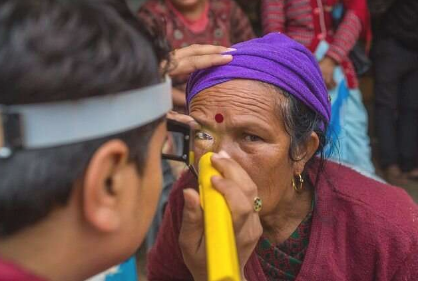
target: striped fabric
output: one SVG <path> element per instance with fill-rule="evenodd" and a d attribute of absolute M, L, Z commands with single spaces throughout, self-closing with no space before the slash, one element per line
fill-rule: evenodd
<path fill-rule="evenodd" d="M 345 15 L 343 20 L 335 33 L 334 40 L 330 46 L 327 56 L 328 56 L 336 60 L 338 63 L 347 58 L 348 54 L 354 46 L 359 37 L 361 30 L 361 23 L 358 17 L 351 11 L 347 11 Z"/>
<path fill-rule="evenodd" d="M 309 3 L 309 0 L 290 0 L 286 1 L 282 0 L 262 0 L 262 20 L 264 33 L 277 32 L 284 33 L 295 40 L 306 46 L 310 46 L 311 42 L 314 37 L 314 31 L 312 15 L 312 8 Z"/>
<path fill-rule="evenodd" d="M 339 63 L 347 59 L 348 54 L 359 37 L 362 28 L 361 23 L 357 16 L 351 11 L 346 12 L 342 22 L 335 32 L 333 26 L 329 26 L 330 21 L 326 20 L 323 29 L 327 30 L 327 34 L 316 34 L 313 19 L 316 16 L 323 18 L 329 14 L 323 11 L 331 11 L 335 3 L 328 5 L 326 0 L 317 0 L 319 2 L 322 1 L 322 8 L 317 8 L 313 9 L 311 2 L 315 0 L 262 0 L 262 17 L 263 29 L 265 33 L 274 32 L 281 32 L 286 34 L 295 40 L 310 48 L 314 38 L 321 36 L 330 36 L 334 38 L 327 55 L 335 60 Z"/>

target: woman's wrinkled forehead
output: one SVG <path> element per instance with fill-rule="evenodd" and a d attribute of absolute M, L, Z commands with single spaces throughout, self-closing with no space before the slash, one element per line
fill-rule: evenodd
<path fill-rule="evenodd" d="M 208 122 L 215 122 L 219 124 L 223 123 L 230 117 L 251 115 L 251 117 L 260 119 L 266 122 L 270 122 L 279 117 L 277 113 L 282 96 L 263 83 L 257 81 L 247 80 L 233 80 L 205 89 L 193 98 L 189 105 L 190 114 L 195 116 L 202 115 L 207 116 Z"/>
<path fill-rule="evenodd" d="M 213 86 L 202 91 L 192 99 L 189 105 L 190 110 L 200 105 L 205 108 L 212 107 L 220 107 L 224 108 L 228 107 L 232 107 L 236 110 L 245 110 L 249 108 L 253 110 L 258 108 L 269 109 L 273 108 L 278 96 L 271 86 L 270 86 L 258 81 L 237 79 Z"/>

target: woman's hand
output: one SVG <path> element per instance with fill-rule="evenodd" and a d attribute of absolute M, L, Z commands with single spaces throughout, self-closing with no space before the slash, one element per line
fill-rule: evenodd
<path fill-rule="evenodd" d="M 170 61 L 169 75 L 172 77 L 184 78 L 193 72 L 197 70 L 228 63 L 233 59 L 232 55 L 222 53 L 233 51 L 235 50 L 224 47 L 220 46 L 208 45 L 201 45 L 196 44 L 183 48 L 174 50 L 171 54 Z M 167 63 L 162 63 L 163 68 Z"/>
<path fill-rule="evenodd" d="M 326 85 L 329 90 L 335 87 L 336 85 L 336 83 L 333 78 L 334 69 L 336 65 L 336 63 L 334 59 L 328 57 L 324 57 L 319 63 L 320 67 L 323 77 L 324 81 Z"/>
<path fill-rule="evenodd" d="M 248 260 L 253 252 L 260 237 L 263 231 L 258 214 L 253 208 L 253 202 L 258 193 L 256 185 L 245 171 L 239 164 L 229 157 L 227 153 L 222 151 L 212 157 L 212 164 L 222 175 L 222 177 L 212 177 L 212 185 L 224 196 L 229 206 L 232 215 L 233 223 L 237 246 L 241 274 L 244 275 L 244 268 Z M 203 212 L 200 206 L 200 200 L 199 195 L 194 189 L 188 189 L 184 191 L 185 204 L 183 214 L 182 224 L 179 241 L 185 263 L 189 269 L 195 280 L 207 280 L 206 256 L 204 230 L 203 217 Z"/>
<path fill-rule="evenodd" d="M 199 130 L 201 127 L 199 123 L 194 120 L 191 116 L 185 114 L 179 113 L 175 111 L 169 111 L 167 114 L 167 118 L 170 119 L 175 120 L 175 121 L 189 125 L 192 130 Z"/>

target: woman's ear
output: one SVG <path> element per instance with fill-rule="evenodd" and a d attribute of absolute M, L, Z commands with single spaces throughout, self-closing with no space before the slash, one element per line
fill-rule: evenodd
<path fill-rule="evenodd" d="M 312 132 L 306 143 L 301 146 L 298 157 L 298 161 L 294 161 L 294 174 L 297 175 L 302 173 L 306 164 L 313 156 L 318 148 L 320 143 L 319 138 L 315 132 Z"/>
<path fill-rule="evenodd" d="M 118 230 L 122 221 L 122 216 L 118 204 L 120 192 L 117 185 L 119 172 L 128 164 L 128 160 L 129 150 L 126 144 L 120 140 L 111 140 L 102 145 L 94 154 L 89 163 L 82 184 L 82 204 L 84 217 L 87 222 L 98 231 L 105 232 L 112 232 Z"/>

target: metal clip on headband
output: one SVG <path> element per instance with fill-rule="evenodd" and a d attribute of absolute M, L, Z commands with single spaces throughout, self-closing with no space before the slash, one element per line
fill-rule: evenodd
<path fill-rule="evenodd" d="M 148 87 L 110 95 L 93 97 L 72 101 L 66 101 L 38 104 L 5 106 L 0 104 L 0 158 L 8 158 L 18 149 L 35 149 L 51 147 L 86 141 L 127 131 L 149 123 L 165 115 L 172 108 L 171 87 L 171 81 L 168 77 L 165 82 Z"/>
<path fill-rule="evenodd" d="M 21 128 L 21 122 L 19 114 L 8 112 L 0 106 L 0 158 L 5 158 L 10 157 L 13 152 L 13 149 L 17 149 L 22 147 L 22 136 L 20 128 Z"/>

